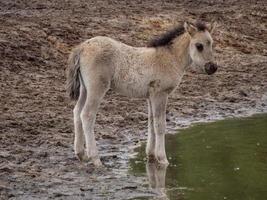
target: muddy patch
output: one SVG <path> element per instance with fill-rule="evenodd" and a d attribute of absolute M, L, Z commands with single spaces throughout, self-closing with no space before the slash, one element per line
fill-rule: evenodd
<path fill-rule="evenodd" d="M 214 34 L 216 56 L 221 67 L 216 74 L 209 76 L 199 75 L 191 71 L 186 74 L 180 87 L 171 95 L 168 106 L 168 132 L 176 132 L 177 128 L 185 127 L 193 122 L 211 120 L 240 115 L 248 115 L 255 112 L 267 112 L 267 83 L 266 24 L 266 2 L 261 0 L 256 3 L 232 1 L 180 1 L 112 1 L 102 0 L 95 2 L 70 0 L 70 1 L 8 1 L 0 1 L 0 87 L 0 194 L 2 199 L 74 199 L 103 199 L 107 198 L 114 199 L 136 198 L 140 196 L 154 196 L 153 191 L 148 190 L 146 183 L 143 179 L 128 174 L 128 162 L 133 148 L 146 138 L 147 116 L 146 101 L 127 98 L 109 91 L 101 105 L 96 124 L 96 135 L 99 149 L 106 167 L 104 171 L 94 171 L 90 163 L 80 164 L 73 155 L 73 130 L 72 111 L 74 103 L 69 101 L 65 94 L 65 67 L 70 49 L 81 42 L 93 36 L 102 35 L 108 36 L 135 46 L 145 46 L 151 37 L 159 34 L 174 24 L 198 18 L 208 21 L 215 19 L 218 23 L 218 27 Z"/>

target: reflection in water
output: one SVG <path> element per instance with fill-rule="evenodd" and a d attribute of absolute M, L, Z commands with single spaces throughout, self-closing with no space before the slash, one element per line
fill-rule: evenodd
<path fill-rule="evenodd" d="M 138 149 L 138 154 L 137 158 L 130 160 L 131 172 L 137 176 L 147 176 L 151 187 L 159 194 L 160 199 L 211 200 L 225 199 L 246 200 L 260 200 L 267 199 L 267 114 L 241 119 L 234 119 L 198 125 L 192 127 L 181 131 L 175 135 L 167 135 L 166 140 L 166 149 L 170 164 L 167 169 L 159 167 L 154 163 L 144 163 L 145 156 L 144 145 Z"/>
<path fill-rule="evenodd" d="M 150 187 L 155 190 L 158 195 L 158 198 L 164 200 L 162 199 L 167 200 L 169 199 L 166 194 L 165 183 L 166 172 L 167 166 L 165 165 L 159 165 L 156 163 L 147 161 L 146 166 L 146 170 L 149 181 Z"/>

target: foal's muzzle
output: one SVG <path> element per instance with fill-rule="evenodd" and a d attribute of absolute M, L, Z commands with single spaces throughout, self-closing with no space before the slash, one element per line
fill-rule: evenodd
<path fill-rule="evenodd" d="M 216 64 L 212 62 L 209 62 L 205 64 L 204 69 L 205 67 L 205 72 L 209 75 L 214 74 L 217 70 L 218 67 L 217 64 Z"/>

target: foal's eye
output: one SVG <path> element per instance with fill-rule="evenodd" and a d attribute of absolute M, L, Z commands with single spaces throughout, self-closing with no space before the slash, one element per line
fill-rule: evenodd
<path fill-rule="evenodd" d="M 199 52 L 203 51 L 204 47 L 203 48 L 203 44 L 199 43 L 196 43 L 195 45 L 198 51 L 201 51 Z"/>

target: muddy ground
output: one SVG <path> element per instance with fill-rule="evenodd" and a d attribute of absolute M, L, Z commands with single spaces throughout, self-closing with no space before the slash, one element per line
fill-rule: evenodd
<path fill-rule="evenodd" d="M 91 163 L 83 164 L 78 162 L 73 153 L 73 133 L 72 110 L 74 103 L 69 101 L 64 90 L 66 61 L 71 48 L 88 38 L 99 35 L 105 35 L 135 46 L 144 46 L 151 37 L 159 34 L 170 27 L 185 20 L 201 19 L 206 21 L 217 20 L 218 27 L 214 34 L 216 56 L 221 66 L 218 72 L 212 76 L 200 75 L 189 71 L 185 76 L 180 87 L 171 95 L 168 106 L 168 133 L 174 132 L 179 128 L 187 126 L 192 122 L 212 120 L 225 117 L 246 115 L 257 112 L 267 112 L 267 5 L 265 0 L 255 1 L 219 0 L 170 1 L 152 0 L 147 1 L 135 0 L 128 1 L 106 0 L 91 1 L 87 0 L 48 0 L 44 1 L 32 0 L 0 0 L 0 111 L 0 199 L 129 199 L 144 196 L 152 197 L 156 195 L 153 191 L 147 189 L 147 180 L 129 175 L 127 162 L 133 151 L 133 147 L 145 139 L 147 118 L 146 101 L 127 98 L 109 91 L 102 104 L 97 116 L 96 133 L 102 158 L 106 168 L 101 171 L 93 169 Z"/>

